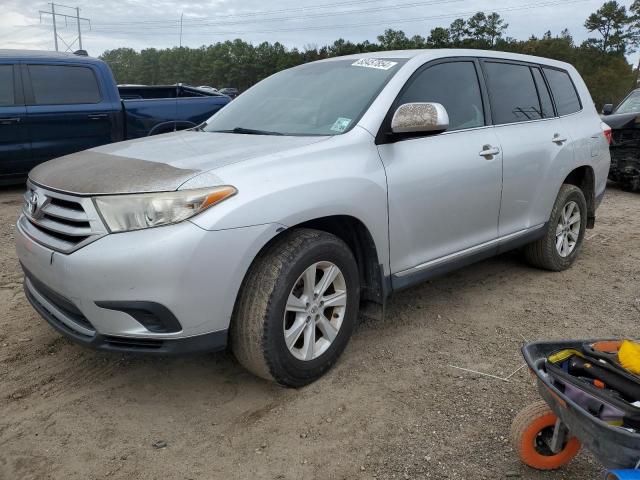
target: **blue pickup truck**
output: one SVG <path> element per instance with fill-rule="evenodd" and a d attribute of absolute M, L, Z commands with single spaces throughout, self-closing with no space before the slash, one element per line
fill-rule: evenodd
<path fill-rule="evenodd" d="M 106 63 L 97 59 L 78 55 L 36 51 L 12 50 L 0 50 L 0 184 L 14 183 L 24 178 L 30 169 L 46 160 L 104 144 L 193 127 L 203 122 L 231 100 L 228 96 L 181 85 L 159 86 L 117 86 L 110 69 Z"/>

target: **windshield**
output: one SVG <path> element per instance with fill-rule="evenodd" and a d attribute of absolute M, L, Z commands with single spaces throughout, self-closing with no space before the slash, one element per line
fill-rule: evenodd
<path fill-rule="evenodd" d="M 207 121 L 204 131 L 258 134 L 289 135 L 336 135 L 344 133 L 354 126 L 384 86 L 406 60 L 402 59 L 366 59 L 356 59 L 309 63 L 277 73 L 260 82 L 227 105 Z"/>
<path fill-rule="evenodd" d="M 626 99 L 618 106 L 615 113 L 640 113 L 640 90 L 637 90 L 630 93 Z"/>

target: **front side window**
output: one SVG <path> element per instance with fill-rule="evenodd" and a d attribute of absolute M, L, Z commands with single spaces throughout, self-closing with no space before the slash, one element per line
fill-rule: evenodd
<path fill-rule="evenodd" d="M 260 82 L 227 105 L 206 122 L 204 131 L 248 134 L 301 135 L 338 135 L 352 129 L 379 93 L 406 60 L 391 58 L 378 59 L 364 58 L 358 59 L 323 61 L 306 64 L 277 73 Z"/>
<path fill-rule="evenodd" d="M 442 104 L 447 111 L 449 118 L 449 131 L 485 126 L 482 98 L 478 77 L 474 63 L 470 61 L 460 61 L 436 64 L 428 67 L 414 76 L 409 82 L 407 87 L 398 100 L 398 106 L 406 103 L 421 102 L 432 102 Z"/>
<path fill-rule="evenodd" d="M 13 72 L 13 65 L 0 65 L 0 106 L 11 106 L 15 105 L 15 96 Z"/>
<path fill-rule="evenodd" d="M 559 115 L 566 115 L 577 112 L 582 108 L 579 98 L 573 83 L 568 73 L 564 71 L 548 68 L 544 68 L 544 72 L 550 86 L 556 105 Z"/>
<path fill-rule="evenodd" d="M 496 125 L 535 120 L 544 118 L 543 112 L 532 72 L 529 66 L 517 64 L 492 62 L 485 62 L 485 67 L 493 120 Z"/>
<path fill-rule="evenodd" d="M 95 104 L 101 101 L 100 90 L 93 70 L 87 67 L 60 65 L 28 65 L 35 102 L 36 105 L 83 104 Z"/>

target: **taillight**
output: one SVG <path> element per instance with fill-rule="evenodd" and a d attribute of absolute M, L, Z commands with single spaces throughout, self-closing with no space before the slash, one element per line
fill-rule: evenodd
<path fill-rule="evenodd" d="M 610 126 L 603 122 L 601 122 L 601 127 L 603 131 L 604 136 L 607 141 L 610 146 L 612 142 L 612 130 Z"/>

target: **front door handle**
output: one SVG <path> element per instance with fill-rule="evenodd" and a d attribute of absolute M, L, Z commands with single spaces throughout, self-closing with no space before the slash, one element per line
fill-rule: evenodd
<path fill-rule="evenodd" d="M 561 136 L 559 133 L 555 133 L 552 139 L 552 142 L 557 143 L 555 144 L 561 145 L 568 140 L 567 139 L 565 136 Z"/>
<path fill-rule="evenodd" d="M 18 117 L 13 117 L 15 118 L 0 118 L 0 124 L 2 125 L 6 125 L 11 124 L 18 123 L 22 120 Z"/>
<path fill-rule="evenodd" d="M 87 117 L 92 120 L 98 120 L 102 119 L 107 118 L 108 115 L 105 113 L 97 113 L 95 114 L 88 114 Z"/>
<path fill-rule="evenodd" d="M 496 155 L 500 154 L 500 149 L 496 147 L 494 147 L 490 145 L 483 145 L 483 150 L 479 152 L 480 157 L 481 156 L 486 158 L 484 159 L 490 160 Z"/>

